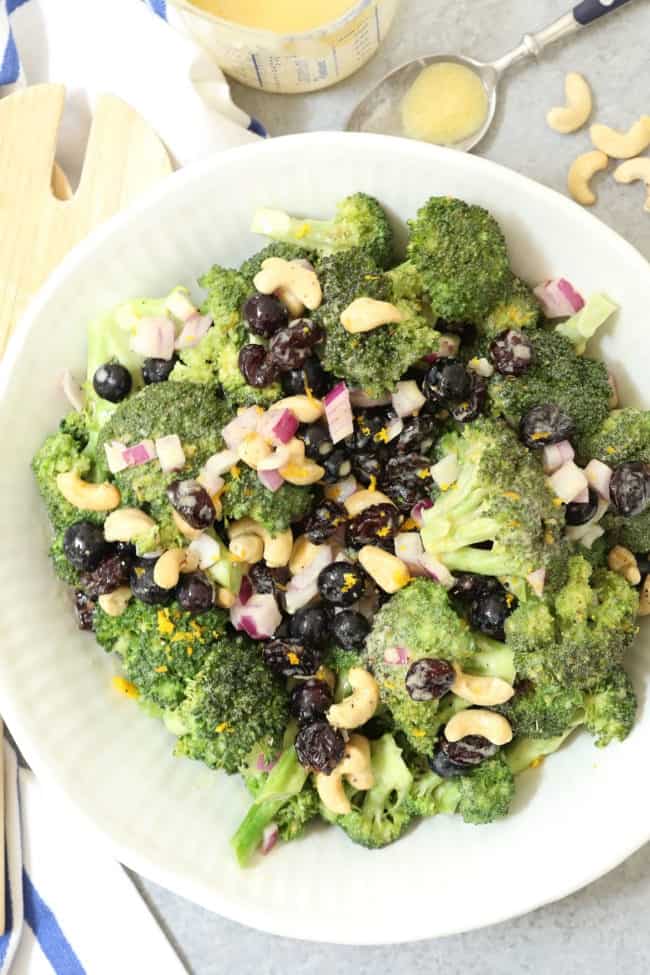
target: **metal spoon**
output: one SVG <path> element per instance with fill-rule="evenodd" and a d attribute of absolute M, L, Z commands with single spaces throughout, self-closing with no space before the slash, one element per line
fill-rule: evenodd
<path fill-rule="evenodd" d="M 404 136 L 400 110 L 403 98 L 424 67 L 437 62 L 452 62 L 467 66 L 479 76 L 488 96 L 488 110 L 483 124 L 472 134 L 452 147 L 456 149 L 469 152 L 484 137 L 492 122 L 496 109 L 498 85 L 502 75 L 511 66 L 532 56 L 537 57 L 546 46 L 587 26 L 604 15 L 620 7 L 630 0 L 582 0 L 571 11 L 537 33 L 525 35 L 520 45 L 492 63 L 485 63 L 459 54 L 436 54 L 411 61 L 392 71 L 356 106 L 346 125 L 348 131 L 376 132 Z"/>

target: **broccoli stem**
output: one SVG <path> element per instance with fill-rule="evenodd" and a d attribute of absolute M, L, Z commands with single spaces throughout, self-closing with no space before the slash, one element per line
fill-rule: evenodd
<path fill-rule="evenodd" d="M 498 551 L 472 548 L 468 547 L 455 551 L 441 553 L 440 559 L 450 571 L 470 572 L 482 575 L 505 576 L 513 575 L 513 567 L 510 560 Z"/>
<path fill-rule="evenodd" d="M 528 738 L 524 737 L 516 740 L 504 750 L 504 756 L 514 775 L 519 774 L 529 768 L 557 750 L 582 721 L 578 720 L 566 731 L 561 735 L 546 739 Z"/>
<path fill-rule="evenodd" d="M 479 650 L 469 661 L 467 665 L 467 671 L 480 676 L 499 677 L 511 684 L 515 681 L 516 671 L 514 664 L 514 656 L 512 650 L 504 644 L 483 635 L 477 635 L 476 640 Z"/>
<path fill-rule="evenodd" d="M 288 800 L 301 792 L 306 782 L 309 772 L 299 764 L 293 745 L 292 745 L 284 751 L 233 837 L 231 843 L 241 867 L 246 866 L 262 841 L 264 829 L 271 823 Z"/>

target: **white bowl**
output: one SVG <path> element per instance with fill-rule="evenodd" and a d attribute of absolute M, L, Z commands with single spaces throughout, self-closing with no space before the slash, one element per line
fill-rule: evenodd
<path fill-rule="evenodd" d="M 577 205 L 517 174 L 479 158 L 421 144 L 372 136 L 329 133 L 288 138 L 225 153 L 171 177 L 136 207 L 103 227 L 72 253 L 30 306 L 5 358 L 0 378 L 2 449 L 0 484 L 0 618 L 3 622 L 0 661 L 0 710 L 41 781 L 74 803 L 115 857 L 161 884 L 237 921 L 280 935 L 341 943 L 389 943 L 449 934 L 508 919 L 576 890 L 614 867 L 650 838 L 650 781 L 645 773 L 650 752 L 650 716 L 643 702 L 650 647 L 647 628 L 630 660 L 643 701 L 639 721 L 628 741 L 600 752 L 586 736 L 577 738 L 539 770 L 522 776 L 511 817 L 492 826 L 474 827 L 444 816 L 421 824 L 398 843 L 378 853 L 353 846 L 338 829 L 315 829 L 303 840 L 280 847 L 250 870 L 238 869 L 227 842 L 248 805 L 241 782 L 171 756 L 173 741 L 164 728 L 110 688 L 115 662 L 75 628 L 64 589 L 52 575 L 47 561 L 48 527 L 28 468 L 33 452 L 67 409 L 56 383 L 65 366 L 81 371 L 85 353 L 84 326 L 99 312 L 130 296 L 162 294 L 179 282 L 191 283 L 214 261 L 236 265 L 262 243 L 246 229 L 257 205 L 281 206 L 297 213 L 325 215 L 344 194 L 361 189 L 379 197 L 395 217 L 404 220 L 431 194 L 452 194 L 490 208 L 506 231 L 515 268 L 531 282 L 562 273 L 582 291 L 605 290 L 623 305 L 616 324 L 601 339 L 602 351 L 616 373 L 626 400 L 647 405 L 649 266 L 631 246 Z"/>

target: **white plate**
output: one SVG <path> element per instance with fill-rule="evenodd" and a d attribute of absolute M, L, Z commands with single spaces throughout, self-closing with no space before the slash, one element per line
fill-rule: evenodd
<path fill-rule="evenodd" d="M 419 825 L 400 842 L 379 853 L 353 846 L 337 829 L 314 830 L 303 840 L 280 848 L 252 869 L 238 870 L 227 841 L 247 806 L 247 796 L 240 782 L 171 756 L 173 742 L 162 726 L 112 690 L 108 682 L 115 665 L 73 623 L 66 595 L 51 573 L 46 559 L 47 529 L 29 469 L 30 456 L 67 409 L 56 383 L 64 367 L 82 370 L 87 320 L 116 302 L 133 296 L 162 294 L 178 282 L 190 283 L 214 261 L 235 265 L 262 244 L 246 230 L 254 207 L 273 204 L 299 213 L 326 215 L 343 195 L 359 189 L 374 194 L 403 221 L 431 194 L 453 194 L 488 207 L 505 227 L 516 269 L 531 281 L 562 273 L 584 292 L 602 288 L 623 305 L 615 329 L 608 329 L 600 342 L 626 396 L 647 406 L 649 275 L 647 263 L 621 238 L 573 203 L 517 174 L 476 157 L 383 137 L 330 133 L 281 139 L 227 153 L 171 177 L 142 203 L 98 230 L 67 259 L 30 307 L 7 354 L 1 373 L 0 574 L 0 710 L 40 779 L 75 804 L 115 857 L 159 883 L 233 919 L 279 935 L 342 943 L 387 943 L 444 935 L 501 921 L 568 894 L 614 867 L 648 839 L 650 716 L 643 702 L 650 647 L 647 628 L 633 653 L 633 668 L 642 699 L 640 720 L 628 742 L 599 751 L 585 735 L 521 780 L 511 817 L 485 828 L 442 817 Z"/>

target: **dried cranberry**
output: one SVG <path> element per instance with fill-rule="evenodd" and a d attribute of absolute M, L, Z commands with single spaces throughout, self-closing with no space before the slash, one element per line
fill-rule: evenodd
<path fill-rule="evenodd" d="M 475 767 L 496 754 L 498 747 L 482 736 L 476 735 L 469 735 L 455 742 L 443 741 L 443 747 L 451 761 L 460 766 L 468 768 Z"/>
<path fill-rule="evenodd" d="M 637 461 L 619 465 L 614 471 L 610 483 L 610 494 L 614 511 L 624 517 L 632 517 L 644 513 L 650 505 L 650 464 Z"/>
<path fill-rule="evenodd" d="M 303 523 L 303 533 L 313 544 L 321 544 L 334 534 L 340 525 L 344 524 L 347 518 L 347 512 L 343 506 L 332 500 L 324 499 L 318 503 Z"/>
<path fill-rule="evenodd" d="M 315 678 L 311 678 L 298 684 L 291 693 L 290 702 L 290 712 L 298 721 L 300 725 L 310 724 L 324 717 L 333 701 L 331 689 L 325 681 Z"/>
<path fill-rule="evenodd" d="M 477 419 L 483 410 L 486 402 L 488 385 L 486 380 L 473 372 L 470 382 L 470 391 L 466 399 L 459 403 L 450 407 L 450 412 L 453 419 L 460 423 L 466 423 Z"/>
<path fill-rule="evenodd" d="M 177 590 L 177 600 L 182 609 L 191 613 L 198 613 L 208 611 L 214 604 L 214 588 L 205 574 L 201 572 L 193 572 L 181 575 Z"/>
<path fill-rule="evenodd" d="M 366 487 L 374 481 L 376 484 L 380 479 L 386 458 L 383 451 L 375 453 L 365 452 L 352 453 L 351 458 L 352 472 L 357 480 Z"/>
<path fill-rule="evenodd" d="M 422 452 L 428 451 L 433 444 L 435 437 L 435 421 L 430 415 L 422 414 L 405 418 L 403 429 L 399 436 L 391 443 L 399 453 Z"/>
<path fill-rule="evenodd" d="M 189 525 L 197 529 L 206 529 L 212 525 L 216 517 L 216 513 L 213 502 L 205 488 L 197 480 L 175 480 L 167 487 L 167 496 L 172 506 Z"/>
<path fill-rule="evenodd" d="M 381 483 L 382 490 L 388 495 L 401 512 L 408 515 L 417 502 L 427 498 L 433 483 L 430 471 L 430 462 L 426 457 L 415 454 L 405 454 L 392 457 L 386 464 Z"/>
<path fill-rule="evenodd" d="M 266 348 L 259 344 L 247 344 L 242 347 L 239 353 L 238 362 L 239 370 L 247 383 L 256 388 L 263 388 L 272 384 L 277 379 L 277 369 L 271 360 Z"/>
<path fill-rule="evenodd" d="M 399 530 L 402 519 L 394 504 L 382 503 L 367 508 L 349 520 L 346 525 L 346 545 L 353 547 L 360 548 L 367 544 L 376 545 L 393 538 Z"/>
<path fill-rule="evenodd" d="M 424 379 L 422 392 L 430 401 L 443 405 L 462 402 L 469 394 L 471 378 L 465 366 L 460 360 L 453 358 L 439 358 L 432 366 Z"/>
<path fill-rule="evenodd" d="M 344 439 L 344 446 L 351 452 L 365 452 L 380 449 L 386 442 L 387 437 L 386 428 L 386 415 L 383 411 L 379 412 L 362 411 L 354 414 L 354 426 L 353 433 Z"/>
<path fill-rule="evenodd" d="M 299 732 L 296 738 L 295 745 L 296 754 L 300 763 L 306 768 L 319 773 L 329 775 L 343 759 L 345 751 L 345 741 L 341 732 L 333 728 L 325 721 L 317 721 L 303 727 Z"/>
<path fill-rule="evenodd" d="M 265 643 L 263 650 L 263 658 L 266 665 L 275 673 L 286 677 L 295 676 L 313 676 L 318 670 L 322 661 L 321 651 L 314 647 L 305 647 L 297 641 L 289 639 L 275 639 Z"/>
<path fill-rule="evenodd" d="M 128 585 L 132 559 L 116 552 L 104 558 L 92 572 L 84 574 L 81 579 L 82 584 L 89 598 L 95 600 L 101 595 L 110 593 L 123 586 Z"/>
<path fill-rule="evenodd" d="M 533 347 L 528 337 L 519 331 L 510 329 L 502 332 L 494 339 L 489 348 L 489 357 L 498 372 L 503 375 L 512 376 L 519 376 L 526 372 L 533 362 Z"/>
<path fill-rule="evenodd" d="M 79 629 L 89 631 L 93 629 L 94 613 L 96 606 L 95 602 L 89 597 L 87 593 L 77 589 L 74 594 L 74 606 L 77 622 Z"/>
<path fill-rule="evenodd" d="M 309 319 L 300 319 L 276 332 L 270 342 L 269 349 L 270 359 L 280 372 L 301 368 L 312 354 L 315 346 L 322 341 L 324 334 L 322 327 Z"/>
<path fill-rule="evenodd" d="M 268 338 L 288 323 L 288 311 L 279 299 L 272 295 L 255 293 L 246 301 L 243 311 L 243 315 L 250 329 L 254 333 Z"/>
<path fill-rule="evenodd" d="M 558 443 L 571 437 L 574 431 L 574 421 L 555 404 L 542 404 L 533 407 L 521 418 L 519 431 L 522 442 L 531 449 L 540 449 L 547 445 Z"/>
<path fill-rule="evenodd" d="M 406 689 L 411 699 L 417 702 L 427 702 L 438 699 L 448 692 L 455 679 L 456 675 L 454 668 L 448 661 L 436 658 L 422 658 L 417 660 L 410 666 L 405 678 Z"/>

